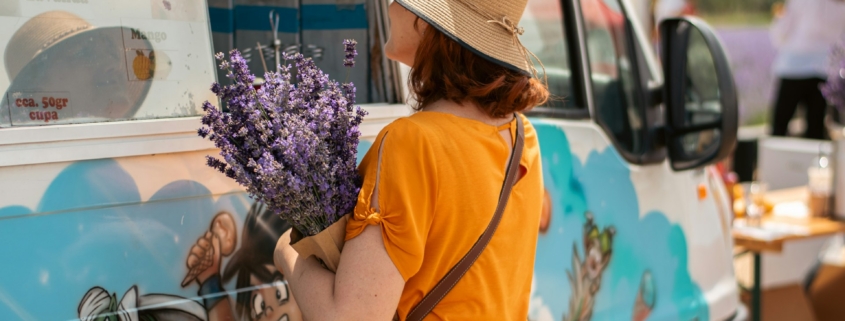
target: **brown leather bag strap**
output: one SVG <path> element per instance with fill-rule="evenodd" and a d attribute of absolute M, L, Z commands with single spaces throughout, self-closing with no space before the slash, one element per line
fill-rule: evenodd
<path fill-rule="evenodd" d="M 523 150 L 524 142 L 524 126 L 520 117 L 515 112 L 514 116 L 517 124 L 516 137 L 503 184 L 499 197 L 498 205 L 492 219 L 483 233 L 469 251 L 438 283 L 407 316 L 406 320 L 413 321 L 422 321 L 439 302 L 443 299 L 470 268 L 485 249 L 499 225 L 513 187 L 516 182 L 519 171 L 519 165 Z"/>

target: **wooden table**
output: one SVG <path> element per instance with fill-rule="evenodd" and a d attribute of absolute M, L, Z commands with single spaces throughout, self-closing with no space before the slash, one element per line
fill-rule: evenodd
<path fill-rule="evenodd" d="M 786 234 L 763 238 L 750 235 L 734 230 L 733 234 L 734 244 L 754 254 L 754 267 L 753 276 L 754 282 L 752 290 L 752 320 L 759 321 L 761 313 L 761 305 L 760 301 L 761 295 L 761 253 L 782 253 L 784 242 L 827 236 L 845 231 L 845 224 L 825 218 L 803 218 L 781 217 L 768 215 L 763 217 L 762 222 L 763 230 L 768 226 L 792 227 L 802 232 L 795 234 Z M 766 193 L 766 199 L 776 205 L 789 202 L 806 200 L 808 195 L 807 187 L 800 187 L 791 189 L 773 191 Z M 735 223 L 743 224 L 745 219 L 736 219 Z"/>

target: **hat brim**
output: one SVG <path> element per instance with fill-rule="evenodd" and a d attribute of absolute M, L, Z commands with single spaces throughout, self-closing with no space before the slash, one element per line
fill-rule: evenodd
<path fill-rule="evenodd" d="M 513 34 L 509 33 L 499 24 L 487 22 L 491 19 L 477 12 L 459 1 L 449 0 L 394 0 L 399 4 L 465 48 L 485 59 L 503 67 L 519 72 L 527 76 L 532 76 L 529 65 L 518 44 L 514 42 Z"/>

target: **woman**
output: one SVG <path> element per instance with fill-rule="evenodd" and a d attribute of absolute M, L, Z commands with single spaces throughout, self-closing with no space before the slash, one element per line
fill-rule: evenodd
<path fill-rule="evenodd" d="M 347 226 L 347 239 L 336 274 L 322 268 L 316 259 L 300 257 L 289 245 L 289 234 L 283 235 L 276 247 L 276 264 L 287 278 L 305 320 L 389 320 L 395 316 L 405 321 L 409 313 L 421 300 L 471 248 L 493 217 L 511 153 L 517 121 L 524 124 L 524 145 L 518 168 L 519 178 L 511 193 L 500 225 L 479 258 L 428 315 L 428 319 L 459 320 L 525 320 L 527 313 L 535 250 L 543 198 L 542 174 L 538 141 L 534 129 L 524 117 L 514 115 L 546 101 L 549 95 L 545 86 L 537 80 L 531 54 L 521 44 L 518 37 L 523 31 L 517 26 L 528 0 L 397 0 L 390 5 L 391 35 L 385 47 L 387 57 L 412 67 L 410 85 L 417 113 L 387 125 L 376 138 L 377 143 L 365 156 L 359 168 L 364 180 L 358 203 Z"/>
<path fill-rule="evenodd" d="M 773 67 L 774 73 L 779 79 L 779 86 L 774 111 L 772 134 L 776 136 L 787 136 L 788 126 L 800 102 L 806 109 L 806 128 L 803 137 L 814 139 L 825 139 L 824 117 L 827 104 L 819 88 L 827 79 L 828 58 L 832 45 L 845 37 L 845 0 L 805 0 L 797 1 L 789 0 L 782 9 L 776 9 L 775 13 L 777 17 L 771 28 L 771 39 L 779 51 Z"/>

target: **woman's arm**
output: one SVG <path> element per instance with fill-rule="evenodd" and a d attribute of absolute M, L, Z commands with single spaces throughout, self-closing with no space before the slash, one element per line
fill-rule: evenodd
<path fill-rule="evenodd" d="M 374 225 L 366 228 L 361 234 L 345 243 L 341 256 L 340 263 L 336 274 L 322 267 L 315 257 L 302 259 L 290 245 L 290 232 L 285 233 L 278 241 L 274 258 L 276 266 L 284 273 L 305 319 L 310 320 L 391 320 L 395 313 L 405 283 L 403 278 L 386 251 L 380 227 Z"/>
<path fill-rule="evenodd" d="M 341 253 L 341 259 L 336 273 L 332 273 L 321 266 L 315 258 L 302 259 L 290 245 L 290 233 L 284 234 L 277 243 L 274 259 L 276 266 L 285 274 L 305 319 L 314 320 L 391 320 L 395 314 L 405 283 L 405 275 L 413 275 L 421 267 L 426 235 L 431 225 L 433 197 L 431 191 L 436 189 L 433 177 L 434 152 L 429 145 L 427 133 L 406 119 L 400 119 L 391 124 L 375 139 L 380 142 L 375 167 L 366 171 L 361 193 L 371 189 L 370 202 L 356 204 L 380 214 L 393 214 L 382 217 L 381 225 L 366 225 L 361 233 L 346 242 Z M 402 238 L 391 239 L 383 231 L 390 225 L 401 230 Z M 390 256 L 385 246 L 397 246 L 396 242 L 402 242 Z M 391 156 L 383 160 L 382 155 L 386 151 L 391 151 Z M 379 174 L 385 169 L 392 175 L 383 177 Z M 402 273 L 394 262 L 394 258 L 399 261 Z M 380 195 L 380 191 L 394 192 Z M 391 244 L 385 244 L 386 237 Z M 389 204 L 398 204 L 391 208 Z"/>

